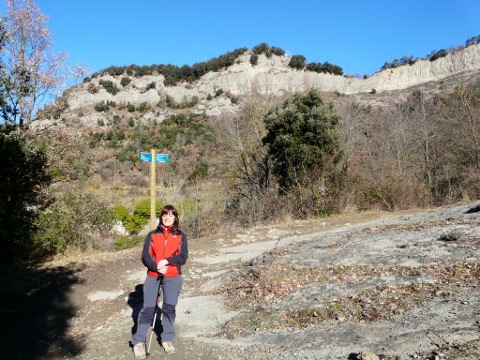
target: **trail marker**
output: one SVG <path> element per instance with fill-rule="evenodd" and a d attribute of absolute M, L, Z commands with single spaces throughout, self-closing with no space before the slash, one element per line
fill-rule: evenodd
<path fill-rule="evenodd" d="M 156 154 L 153 148 L 150 153 L 142 152 L 140 154 L 140 161 L 145 162 L 150 162 L 150 230 L 154 230 L 156 227 L 156 218 L 155 214 L 156 210 L 156 176 L 155 163 L 165 163 L 169 162 L 169 154 Z M 153 158 L 156 161 L 152 161 Z"/>

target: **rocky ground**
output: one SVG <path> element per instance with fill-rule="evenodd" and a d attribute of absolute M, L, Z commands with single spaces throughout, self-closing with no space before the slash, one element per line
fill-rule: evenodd
<path fill-rule="evenodd" d="M 370 213 L 346 215 L 320 220 L 248 229 L 240 233 L 213 239 L 190 239 L 190 259 L 184 268 L 185 284 L 177 310 L 177 354 L 165 355 L 154 335 L 149 358 L 204 359 L 402 359 L 479 360 L 480 353 L 480 212 L 466 213 L 476 202 L 453 207 L 406 213 Z M 142 287 L 145 271 L 139 259 L 141 250 L 137 248 L 112 254 L 100 254 L 57 260 L 49 264 L 4 275 L 0 314 L 1 334 L 7 355 L 17 359 L 134 359 L 128 343 L 142 300 Z"/>

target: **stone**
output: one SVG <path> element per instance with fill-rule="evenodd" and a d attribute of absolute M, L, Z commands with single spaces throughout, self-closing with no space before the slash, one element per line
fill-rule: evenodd
<path fill-rule="evenodd" d="M 380 360 L 380 358 L 375 354 L 369 351 L 365 350 L 363 351 L 362 351 L 358 354 L 357 355 L 356 360 Z"/>

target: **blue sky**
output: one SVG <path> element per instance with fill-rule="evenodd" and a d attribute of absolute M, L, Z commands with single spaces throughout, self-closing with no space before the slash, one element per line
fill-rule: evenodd
<path fill-rule="evenodd" d="M 49 25 L 53 36 L 54 50 L 68 53 L 70 61 L 84 63 L 95 72 L 110 66 L 163 64 L 188 65 L 208 60 L 242 47 L 251 48 L 263 42 L 282 48 L 290 55 L 304 55 L 308 62 L 328 62 L 342 67 L 346 74 L 371 74 L 380 69 L 384 63 L 404 56 L 423 57 L 432 51 L 465 44 L 466 39 L 480 34 L 480 0 L 406 0 L 395 2 L 376 0 L 369 1 L 353 0 L 336 1 L 308 0 L 243 0 L 239 1 L 203 0 L 182 1 L 178 0 L 35 0 L 42 12 L 49 17 Z"/>

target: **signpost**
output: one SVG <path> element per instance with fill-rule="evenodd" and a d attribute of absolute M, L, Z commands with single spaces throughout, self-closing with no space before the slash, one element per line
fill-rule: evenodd
<path fill-rule="evenodd" d="M 164 163 L 169 162 L 169 158 L 168 154 L 156 154 L 153 148 L 150 153 L 142 152 L 140 154 L 140 161 L 145 162 L 150 162 L 150 230 L 154 230 L 156 226 L 156 218 L 155 214 L 156 210 L 156 176 L 155 163 L 159 162 Z M 153 158 L 156 161 L 152 161 Z"/>
<path fill-rule="evenodd" d="M 143 162 L 152 162 L 152 158 L 155 158 L 155 162 L 169 162 L 169 155 L 167 154 L 155 154 L 154 150 L 153 149 L 151 153 L 148 153 L 144 152 L 140 153 L 140 160 Z"/>

